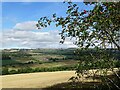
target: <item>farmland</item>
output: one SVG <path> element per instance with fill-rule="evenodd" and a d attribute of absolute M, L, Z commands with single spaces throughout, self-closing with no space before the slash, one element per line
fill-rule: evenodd
<path fill-rule="evenodd" d="M 119 52 L 114 50 L 108 50 L 104 52 L 103 50 L 97 51 L 95 49 L 83 50 L 76 49 L 70 48 L 72 49 L 30 49 L 4 50 L 2 52 L 2 75 L 4 76 L 1 76 L 3 84 L 3 88 L 21 88 L 25 87 L 26 88 L 43 88 L 51 86 L 55 84 L 58 84 L 58 88 L 60 86 L 59 83 L 64 83 L 68 82 L 69 78 L 70 78 L 73 76 L 77 77 L 76 76 L 75 71 L 83 76 L 83 78 L 85 78 L 85 81 L 89 81 L 94 80 L 95 83 L 95 80 L 91 78 L 87 78 L 85 77 L 90 77 L 94 76 L 93 71 L 96 69 L 95 73 L 96 72 L 103 72 L 100 76 L 104 75 L 105 71 L 108 75 L 110 71 L 111 75 L 113 73 L 111 67 L 114 68 L 119 68 L 120 66 L 120 59 Z M 88 72 L 88 76 L 86 74 L 86 69 L 87 71 L 91 70 L 89 74 Z M 99 69 L 104 71 L 96 71 L 99 70 Z M 89 76 L 91 72 L 92 76 Z M 101 79 L 97 80 L 100 81 L 101 81 Z M 22 83 L 22 84 L 19 83 L 23 82 Z M 32 83 L 31 81 L 32 79 Z M 17 81 L 17 85 L 16 83 Z"/>
<path fill-rule="evenodd" d="M 49 68 L 50 70 L 49 71 L 60 71 L 64 69 L 64 70 L 66 69 L 63 67 L 69 68 L 67 69 L 66 70 L 70 70 L 69 67 L 71 68 L 72 67 L 71 71 L 73 69 L 74 69 L 78 62 L 78 58 L 76 56 L 75 58 L 74 51 L 76 49 L 65 49 L 67 50 L 63 49 L 35 49 L 31 50 L 27 49 L 22 49 L 24 50 L 3 50 L 2 53 L 2 67 L 4 71 L 6 70 L 7 68 L 8 72 L 11 71 L 11 73 L 8 74 L 11 74 L 13 74 L 17 72 L 15 71 L 26 69 L 26 68 L 29 69 L 34 69 L 33 73 L 34 72 L 39 72 L 41 70 L 45 71 L 46 68 L 47 70 L 47 72 Z M 58 70 L 52 70 L 52 69 L 55 69 L 57 68 Z M 59 67 L 60 69 L 58 69 Z M 7 74 L 8 73 L 4 73 Z"/>
<path fill-rule="evenodd" d="M 75 71 L 58 71 L 56 72 L 43 72 L 33 73 L 21 74 L 9 75 L 1 76 L 0 78 L 2 78 L 2 88 L 9 88 L 7 87 L 12 88 L 43 88 L 50 87 L 56 84 L 67 83 L 72 81 L 69 81 L 70 78 L 74 76 L 75 76 Z M 81 79 L 84 79 L 84 82 L 91 82 L 93 81 L 97 83 L 100 83 L 101 81 L 97 79 L 96 80 L 84 78 Z M 112 73 L 110 70 L 108 74 L 111 75 Z M 114 71 L 115 71 L 119 70 L 115 68 Z M 89 70 L 89 72 L 92 72 L 92 70 Z M 95 69 L 94 72 L 96 71 Z M 67 86 L 69 86 L 68 84 Z M 50 88 L 49 90 L 51 90 Z M 60 89 L 60 86 L 59 87 Z"/>
<path fill-rule="evenodd" d="M 67 82 L 70 77 L 74 75 L 74 71 L 61 71 L 59 72 L 46 72 L 34 73 L 24 74 L 12 75 L 8 75 L 2 76 L 2 88 L 9 88 L 7 87 L 12 88 L 44 88 L 44 87 L 53 85 L 57 83 Z"/>
<path fill-rule="evenodd" d="M 114 62 L 115 66 L 113 67 L 119 67 L 120 63 L 119 61 L 120 57 L 119 56 L 119 52 L 116 53 L 108 50 L 107 53 L 109 53 L 109 56 L 105 55 L 104 55 L 102 57 L 99 55 L 104 54 L 102 50 L 102 52 L 97 52 L 96 54 L 96 51 L 92 49 L 93 50 L 83 50 L 85 51 L 74 49 L 75 48 L 71 48 L 69 49 L 19 49 L 3 50 L 2 53 L 2 67 L 0 68 L 3 68 L 2 73 L 3 75 L 10 74 L 30 73 L 35 72 L 46 72 L 59 71 L 74 70 L 78 67 L 78 63 L 83 63 L 80 61 L 87 61 L 84 63 L 91 63 L 91 64 L 95 63 L 95 66 L 93 65 L 89 67 L 93 68 L 97 68 L 100 66 L 97 64 L 101 63 L 101 64 L 105 62 L 107 61 L 99 60 L 99 58 L 100 58 L 115 58 L 116 60 L 111 61 Z M 98 59 L 96 64 L 96 59 L 94 60 L 91 59 L 93 58 L 89 55 L 92 53 L 92 55 Z M 103 67 L 106 68 L 104 67 L 109 66 L 107 65 Z"/>

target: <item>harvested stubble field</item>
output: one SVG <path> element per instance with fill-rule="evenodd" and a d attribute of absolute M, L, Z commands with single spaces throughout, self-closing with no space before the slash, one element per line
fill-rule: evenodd
<path fill-rule="evenodd" d="M 42 88 L 53 85 L 58 83 L 67 82 L 70 77 L 76 74 L 75 73 L 74 71 L 59 71 L 57 72 L 44 72 L 36 73 L 20 74 L 10 75 L 0 76 L 1 79 L 2 77 L 2 88 Z"/>
<path fill-rule="evenodd" d="M 0 76 L 1 79 L 2 77 L 2 88 L 43 88 L 47 87 L 60 83 L 68 82 L 68 81 L 72 76 L 76 76 L 75 73 L 75 71 L 58 71 L 54 72 L 46 72 L 34 73 L 22 74 L 8 75 Z M 94 81 L 91 79 L 85 79 L 84 77 L 81 79 L 84 79 L 84 82 L 89 82 Z M 114 73 L 112 71 L 108 71 L 107 75 L 110 75 Z M 96 69 L 94 70 L 89 70 L 90 74 L 91 72 L 95 72 L 98 70 Z M 117 70 L 118 72 L 118 68 L 114 68 L 115 73 Z M 98 80 L 94 80 L 96 82 L 101 82 Z M 101 69 L 97 74 L 98 76 L 100 71 L 101 72 Z"/>

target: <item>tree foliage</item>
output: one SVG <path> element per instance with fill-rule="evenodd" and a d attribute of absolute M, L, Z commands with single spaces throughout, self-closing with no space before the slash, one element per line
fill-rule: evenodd
<path fill-rule="evenodd" d="M 62 40 L 59 42 L 64 43 L 66 37 L 72 37 L 76 38 L 76 40 L 75 44 L 79 46 L 79 47 L 83 47 L 87 48 L 91 46 L 95 46 L 99 47 L 101 45 L 109 44 L 113 44 L 118 48 L 116 49 L 120 50 L 120 46 L 118 42 L 118 41 L 120 37 L 120 33 L 119 35 L 120 29 L 120 2 L 104 2 L 98 3 L 94 2 L 90 3 L 85 2 L 84 4 L 88 5 L 89 4 L 94 6 L 95 7 L 91 10 L 84 10 L 80 12 L 79 10 L 80 6 L 71 2 L 68 2 L 68 8 L 66 12 L 67 17 L 59 17 L 55 14 L 53 14 L 52 18 L 48 17 L 42 17 L 38 20 L 38 24 L 35 25 L 40 29 L 43 27 L 45 27 L 49 26 L 53 21 L 56 25 L 56 27 L 61 26 L 62 28 L 62 30 L 60 34 Z"/>
<path fill-rule="evenodd" d="M 76 40 L 75 44 L 82 48 L 89 48 L 90 46 L 95 47 L 101 47 L 101 45 L 105 47 L 105 49 L 107 44 L 111 45 L 113 44 L 118 48 L 116 49 L 120 50 L 120 45 L 119 41 L 120 37 L 120 1 L 118 2 L 84 2 L 84 4 L 88 5 L 88 4 L 93 6 L 93 9 L 80 11 L 80 6 L 77 5 L 77 4 L 70 2 L 68 2 L 68 8 L 66 12 L 66 16 L 65 17 L 61 16 L 60 17 L 55 14 L 50 18 L 51 17 L 41 17 L 39 21 L 38 19 L 38 24 L 35 25 L 40 29 L 48 26 L 52 24 L 50 23 L 55 23 L 57 28 L 58 27 L 61 26 L 62 28 L 62 30 L 60 34 L 62 40 L 59 42 L 64 43 L 66 37 L 76 38 Z M 101 56 L 99 60 L 97 59 L 99 58 L 94 57 L 90 54 L 92 56 L 92 60 L 91 63 L 89 57 L 88 59 L 88 63 L 87 61 L 83 59 L 85 61 L 81 61 L 76 71 L 77 76 L 80 78 L 82 78 L 78 76 L 82 75 L 84 77 L 83 73 L 84 74 L 89 70 L 91 66 L 96 67 L 97 64 L 99 68 L 100 71 L 101 69 L 102 68 L 114 68 L 114 60 L 110 62 L 110 57 L 101 59 Z M 113 85 L 119 89 L 118 83 L 115 83 L 116 80 L 114 80 L 110 79 L 106 73 L 109 71 L 106 69 L 105 75 L 104 73 L 103 75 L 103 79 L 102 77 L 100 78 L 104 84 L 105 83 L 109 88 L 111 82 Z M 93 79 L 94 81 L 94 76 L 97 74 L 93 72 Z M 119 78 L 120 80 L 120 77 L 117 73 L 116 76 Z M 107 63 L 108 61 L 108 65 Z M 102 76 L 101 74 L 100 76 Z M 110 83 L 108 83 L 109 81 Z M 102 52 L 103 54 L 103 51 Z M 94 61 L 96 62 L 93 62 Z"/>

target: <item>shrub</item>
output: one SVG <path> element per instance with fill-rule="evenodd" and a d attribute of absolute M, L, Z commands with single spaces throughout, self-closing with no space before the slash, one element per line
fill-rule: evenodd
<path fill-rule="evenodd" d="M 40 69 L 39 68 L 35 68 L 34 71 L 35 72 L 40 72 Z"/>
<path fill-rule="evenodd" d="M 6 75 L 9 74 L 8 68 L 6 67 L 2 69 L 2 75 Z"/>
<path fill-rule="evenodd" d="M 19 73 L 15 70 L 11 70 L 10 69 L 9 74 L 16 74 Z"/>

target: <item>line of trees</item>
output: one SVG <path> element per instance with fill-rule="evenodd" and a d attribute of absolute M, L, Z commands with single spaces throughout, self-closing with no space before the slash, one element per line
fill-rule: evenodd
<path fill-rule="evenodd" d="M 75 66 L 66 66 L 58 67 L 44 68 L 36 68 L 34 69 L 29 67 L 23 68 L 16 70 L 10 70 L 6 67 L 5 66 L 2 70 L 2 75 L 14 74 L 27 73 L 40 72 L 47 72 L 60 71 L 73 70 L 75 70 L 77 66 L 78 65 L 73 65 Z"/>
<path fill-rule="evenodd" d="M 79 71 L 81 67 L 83 70 L 89 69 L 87 70 L 91 69 L 95 69 L 102 68 L 100 69 L 109 68 L 112 66 L 113 67 L 120 67 L 120 61 L 118 60 L 114 61 L 116 60 L 111 60 L 107 61 L 109 60 L 99 59 L 99 60 L 89 61 L 87 60 L 83 62 L 84 61 L 78 62 L 80 63 L 75 65 L 69 66 L 64 66 L 58 67 L 44 68 L 34 68 L 34 69 L 29 67 L 23 68 L 16 70 L 10 70 L 6 67 L 3 67 L 2 71 L 2 75 L 15 74 L 26 73 L 41 72 L 49 72 L 58 71 L 73 70 Z"/>

